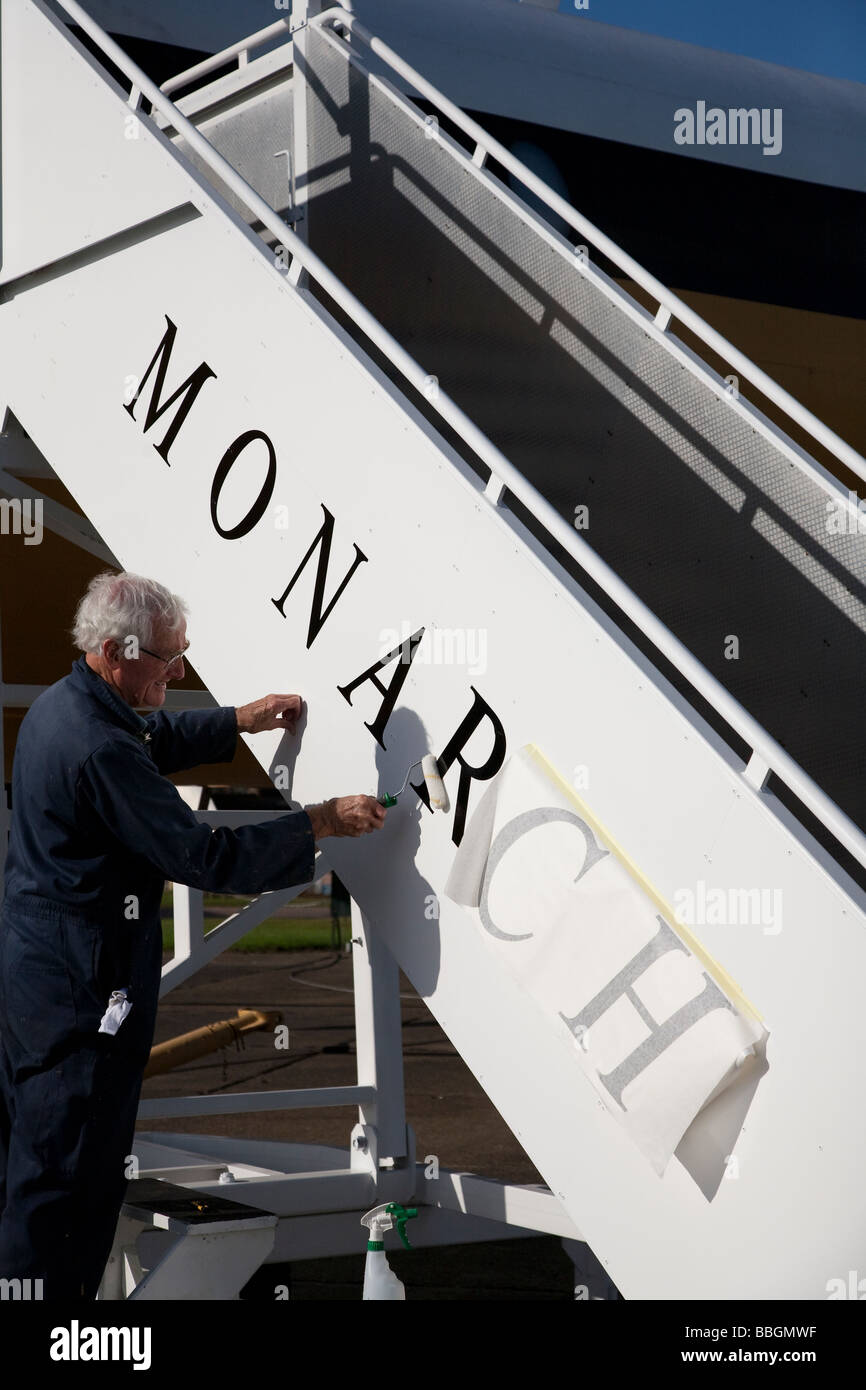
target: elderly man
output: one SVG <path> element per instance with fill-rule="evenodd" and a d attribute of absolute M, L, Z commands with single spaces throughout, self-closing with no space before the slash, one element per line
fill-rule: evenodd
<path fill-rule="evenodd" d="M 269 695 L 244 707 L 142 716 L 135 709 L 163 705 L 167 681 L 184 677 L 185 604 L 161 585 L 138 575 L 106 573 L 93 580 L 78 607 L 72 636 L 83 653 L 68 675 L 38 697 L 20 727 L 13 769 L 12 817 L 0 941 L 0 1278 L 42 1278 L 45 1298 L 95 1298 L 122 1203 L 142 1076 L 153 1038 L 162 958 L 160 906 L 165 879 L 212 891 L 253 893 L 305 883 L 314 877 L 314 841 L 329 835 L 360 835 L 383 825 L 385 811 L 372 796 L 341 797 L 238 830 L 202 826 L 164 774 L 232 758 L 238 734 L 281 728 L 293 734 L 303 705 L 299 695 Z"/>

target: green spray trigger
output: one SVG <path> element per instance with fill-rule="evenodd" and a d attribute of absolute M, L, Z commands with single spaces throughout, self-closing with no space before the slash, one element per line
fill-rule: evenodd
<path fill-rule="evenodd" d="M 385 1210 L 391 1217 L 402 1242 L 406 1249 L 412 1248 L 405 1230 L 407 1220 L 417 1217 L 417 1208 L 406 1207 L 396 1202 L 386 1204 Z"/>

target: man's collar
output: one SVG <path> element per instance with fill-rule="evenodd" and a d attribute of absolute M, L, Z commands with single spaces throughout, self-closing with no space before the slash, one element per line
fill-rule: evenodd
<path fill-rule="evenodd" d="M 71 674 L 76 684 L 101 701 L 116 718 L 145 744 L 150 743 L 151 735 L 148 722 L 140 715 L 94 670 L 87 664 L 86 653 L 82 655 L 73 665 Z"/>

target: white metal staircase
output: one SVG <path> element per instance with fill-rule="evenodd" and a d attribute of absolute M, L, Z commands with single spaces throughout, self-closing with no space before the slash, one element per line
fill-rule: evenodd
<path fill-rule="evenodd" d="M 861 1259 L 866 1228 L 860 1071 L 866 1043 L 866 896 L 837 859 L 843 852 L 866 869 L 864 831 L 583 536 L 571 516 L 587 496 L 561 473 L 532 482 L 507 454 L 544 458 L 546 368 L 537 372 L 522 423 L 511 372 L 520 337 L 506 303 L 574 362 L 574 409 L 629 413 L 711 489 L 723 475 L 726 444 L 750 486 L 779 484 L 769 515 L 779 524 L 787 494 L 798 527 L 785 563 L 854 621 L 862 563 L 859 536 L 827 534 L 827 504 L 856 517 L 847 489 L 670 334 L 678 320 L 847 468 L 866 478 L 866 463 L 341 10 L 295 15 L 238 45 L 230 72 L 224 55 L 177 80 L 180 102 L 155 88 L 71 0 L 61 8 L 128 80 L 126 92 L 41 0 L 5 0 L 2 16 L 2 265 L 0 269 L 0 407 L 12 411 L 122 566 L 154 576 L 189 600 L 193 665 L 219 703 L 242 703 L 268 689 L 301 691 L 309 714 L 298 743 L 260 734 L 249 746 L 296 804 L 350 791 L 390 789 L 428 748 L 439 756 L 454 809 L 447 819 L 402 800 L 376 842 L 330 841 L 326 854 L 360 906 L 371 1049 L 347 1101 L 361 1106 L 350 1170 L 407 1198 L 415 1167 L 391 1048 L 400 1026 L 376 992 L 396 989 L 395 961 L 408 975 L 550 1185 L 539 1227 L 586 1240 L 626 1297 L 818 1298 Z M 694 930 L 770 1023 L 769 1061 L 736 1144 L 736 1173 L 709 1198 L 679 1160 L 659 1179 L 602 1109 L 579 1069 L 570 1038 L 557 1038 L 461 910 L 441 893 L 468 817 L 511 750 L 536 742 L 567 779 L 584 768 L 583 796 L 666 900 L 695 882 L 782 890 L 782 930 L 708 923 Z M 491 160 L 514 173 L 574 229 L 577 247 L 544 224 L 486 167 Z M 594 261 L 597 253 L 653 296 L 657 312 L 644 310 Z M 167 988 L 233 938 L 231 930 L 168 967 Z M 821 846 L 767 784 L 770 774 L 818 821 Z M 368 68 L 371 63 L 410 79 L 427 106 L 416 107 Z M 444 272 L 458 258 L 467 270 L 464 299 Z M 618 446 L 638 471 L 643 454 L 627 433 Z M 620 614 L 647 639 L 642 651 L 622 633 Z M 714 728 L 689 702 L 694 690 L 713 712 Z M 396 230 L 385 214 L 398 196 L 405 220 Z M 660 652 L 677 681 L 662 676 L 648 652 Z M 487 363 L 471 329 L 489 335 Z M 269 1208 L 259 1181 L 250 1205 Z M 489 285 L 490 324 L 478 324 Z"/>

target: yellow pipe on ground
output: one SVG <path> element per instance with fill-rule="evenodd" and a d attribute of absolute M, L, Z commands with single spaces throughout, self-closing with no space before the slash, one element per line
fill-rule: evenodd
<path fill-rule="evenodd" d="M 245 1033 L 275 1027 L 281 1021 L 282 1015 L 277 1011 L 239 1010 L 236 1017 L 206 1025 L 152 1047 L 149 1060 L 143 1074 L 145 1078 L 166 1072 L 179 1065 L 206 1055 L 238 1041 Z"/>

